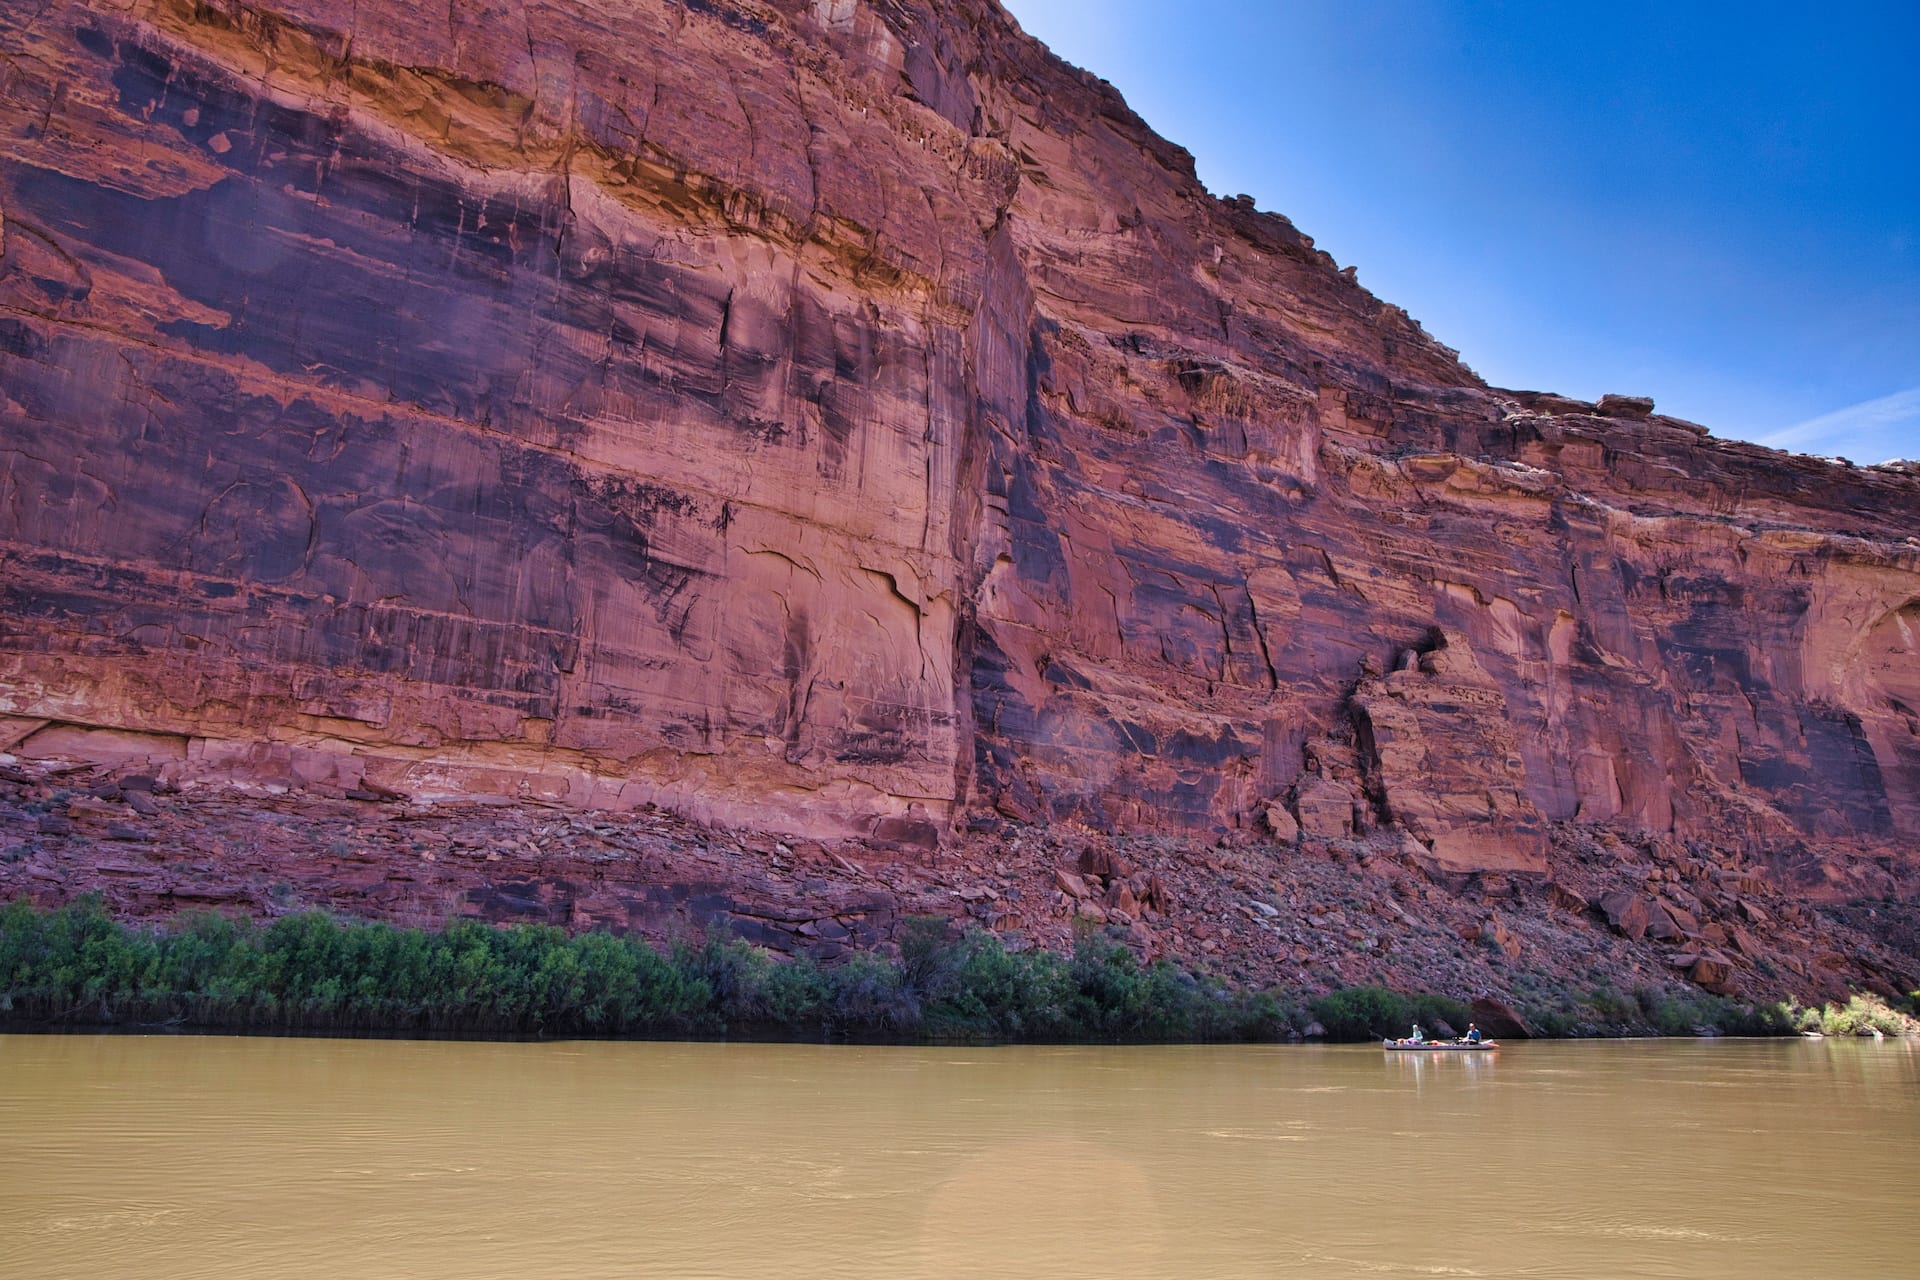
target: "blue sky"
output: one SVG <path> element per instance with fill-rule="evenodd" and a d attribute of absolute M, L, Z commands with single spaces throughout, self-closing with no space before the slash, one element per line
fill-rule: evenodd
<path fill-rule="evenodd" d="M 1381 297 L 1404 306 L 1493 384 L 1581 396 L 1653 395 L 1660 411 L 1705 424 L 1717 435 L 1865 462 L 1920 455 L 1920 3 L 1605 3 L 1337 0 L 1004 0 L 1023 26 L 1065 58 L 1113 82 L 1155 130 L 1192 151 L 1207 187 L 1285 214 Z"/>

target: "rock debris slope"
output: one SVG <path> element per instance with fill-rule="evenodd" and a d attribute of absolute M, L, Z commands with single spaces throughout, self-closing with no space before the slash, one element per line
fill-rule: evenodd
<path fill-rule="evenodd" d="M 1186 837 L 1366 841 L 1433 875 L 1542 874 L 1567 823 L 1682 843 L 1763 864 L 1777 882 L 1836 899 L 1913 894 L 1920 793 L 1920 477 L 1723 443 L 1630 397 L 1592 403 L 1488 387 L 1398 308 L 1375 299 L 1283 218 L 1205 193 L 1186 153 L 1153 134 L 1105 83 L 1061 63 L 982 0 L 480 0 L 435 7 L 338 0 L 49 2 L 0 11 L 0 750 L 338 796 L 513 798 L 608 810 L 654 805 L 713 824 L 921 848 L 1005 821 Z"/>

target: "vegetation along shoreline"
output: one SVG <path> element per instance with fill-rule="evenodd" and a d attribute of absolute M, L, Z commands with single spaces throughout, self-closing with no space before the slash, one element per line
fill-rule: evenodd
<path fill-rule="evenodd" d="M 209 913 L 185 914 L 167 925 L 124 924 L 89 897 L 53 910 L 19 900 L 0 910 L 0 1031 L 144 1030 L 421 1036 L 439 1038 L 711 1038 L 880 1043 L 1369 1041 L 1419 1023 L 1441 1029 L 1467 1026 L 1469 1005 L 1448 995 L 1356 986 L 1318 994 L 1237 987 L 1169 960 L 1141 963 L 1125 946 L 1089 929 L 1070 953 L 1008 950 L 993 934 L 923 917 L 905 922 L 897 955 L 862 951 L 835 965 L 782 957 L 721 933 L 660 947 L 636 937 L 523 924 L 503 928 L 465 920 L 434 931 L 304 912 L 260 924 Z M 1534 1033 L 1551 1037 L 1655 1035 L 1913 1034 L 1920 992 L 1901 1005 L 1864 997 L 1815 1009 L 1648 988 L 1629 993 L 1595 989 L 1533 1013 Z"/>

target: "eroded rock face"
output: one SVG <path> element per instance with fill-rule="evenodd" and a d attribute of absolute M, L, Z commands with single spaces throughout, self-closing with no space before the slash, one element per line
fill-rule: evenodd
<path fill-rule="evenodd" d="M 1408 654 L 1398 669 L 1386 677 L 1364 680 L 1352 700 L 1364 751 L 1376 767 L 1379 799 L 1388 816 L 1428 847 L 1437 864 L 1453 870 L 1500 869 L 1537 872 L 1546 870 L 1546 830 L 1526 791 L 1527 769 L 1500 689 L 1479 664 L 1464 636 L 1442 633 L 1428 653 Z"/>
<path fill-rule="evenodd" d="M 1332 837 L 1398 830 L 1441 872 L 1542 872 L 1546 823 L 1576 821 L 1742 849 L 1803 890 L 1845 895 L 1896 885 L 1920 820 L 1920 478 L 1722 443 L 1630 396 L 1587 403 L 1489 388 L 1399 310 L 1372 297 L 1283 219 L 1205 194 L 1186 154 L 1152 134 L 1105 84 L 1056 62 L 989 3 L 605 0 L 489 6 L 55 0 L 0 17 L 0 751 L 148 763 L 169 777 L 236 777 L 341 794 L 494 795 L 613 808 L 651 803 L 724 824 L 929 846 L 969 814 L 1194 834 L 1245 827 Z"/>

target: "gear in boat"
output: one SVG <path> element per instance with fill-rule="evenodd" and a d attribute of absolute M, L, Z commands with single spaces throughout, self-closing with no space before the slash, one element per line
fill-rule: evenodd
<path fill-rule="evenodd" d="M 1484 1039 L 1476 1026 L 1471 1023 L 1466 1034 L 1454 1039 L 1442 1040 L 1433 1040 L 1426 1038 L 1418 1024 L 1414 1024 L 1410 1038 L 1387 1038 L 1382 1041 L 1383 1048 L 1389 1050 L 1418 1051 L 1482 1051 L 1499 1048 L 1498 1042 Z"/>

